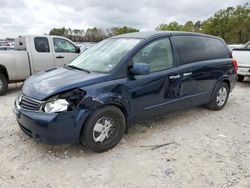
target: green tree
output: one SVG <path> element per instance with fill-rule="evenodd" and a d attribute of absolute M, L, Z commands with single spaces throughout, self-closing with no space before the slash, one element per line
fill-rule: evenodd
<path fill-rule="evenodd" d="M 64 26 L 63 28 L 53 28 L 49 33 L 49 35 L 63 36 L 64 36 L 66 28 L 65 30 Z"/>
<path fill-rule="evenodd" d="M 201 31 L 201 32 L 221 37 L 226 41 L 229 43 L 243 43 L 248 42 L 246 41 L 250 39 L 250 8 L 248 4 L 243 5 L 245 6 L 238 6 L 235 8 L 233 7 L 229 7 L 223 10 L 221 10 L 215 13 L 215 15 L 206 20 L 202 22 Z"/>
<path fill-rule="evenodd" d="M 183 29 L 183 25 L 181 25 L 175 21 L 173 22 L 168 23 L 170 24 L 161 24 L 158 26 L 156 28 L 157 31 L 182 31 Z"/>
<path fill-rule="evenodd" d="M 191 21 L 189 21 L 185 23 L 183 27 L 183 31 L 194 32 L 195 30 L 194 23 Z"/>
<path fill-rule="evenodd" d="M 113 34 L 116 35 L 118 35 L 128 33 L 135 32 L 139 32 L 139 29 L 134 28 L 125 26 L 123 27 L 118 27 L 114 28 Z"/>
<path fill-rule="evenodd" d="M 221 10 L 217 12 L 211 17 L 203 21 L 204 22 L 198 21 L 197 22 L 189 21 L 182 25 L 175 21 L 168 24 L 163 23 L 156 27 L 156 30 L 169 31 L 183 31 L 196 32 L 200 32 L 221 37 L 228 43 L 244 43 L 250 40 L 250 8 L 249 4 L 242 5 L 244 6 L 231 7 Z"/>
<path fill-rule="evenodd" d="M 196 32 L 200 32 L 201 28 L 201 21 L 197 21 L 194 25 L 194 31 Z"/>

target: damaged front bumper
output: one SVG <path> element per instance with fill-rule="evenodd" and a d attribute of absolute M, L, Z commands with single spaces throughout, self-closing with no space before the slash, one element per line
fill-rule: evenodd
<path fill-rule="evenodd" d="M 48 113 L 23 109 L 17 106 L 16 102 L 13 109 L 16 116 L 17 121 L 22 131 L 35 140 L 42 143 L 53 144 L 58 144 L 77 143 L 79 142 L 79 138 L 83 124 L 90 113 L 89 109 L 82 109 L 57 113 Z"/>

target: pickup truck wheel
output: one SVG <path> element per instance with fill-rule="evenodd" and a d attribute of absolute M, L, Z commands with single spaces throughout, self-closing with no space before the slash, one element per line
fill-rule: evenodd
<path fill-rule="evenodd" d="M 242 82 L 243 81 L 245 77 L 242 75 L 237 75 L 237 78 L 238 82 Z"/>
<path fill-rule="evenodd" d="M 118 144 L 122 137 L 125 131 L 126 123 L 125 118 L 123 112 L 119 109 L 114 106 L 107 106 L 96 109 L 92 114 L 91 114 L 84 125 L 82 132 L 80 136 L 80 140 L 81 144 L 94 151 L 100 153 L 100 152 L 104 152 L 114 147 Z"/>
<path fill-rule="evenodd" d="M 212 110 L 219 110 L 223 109 L 223 108 L 226 104 L 228 99 L 229 93 L 229 87 L 227 83 L 223 82 L 222 82 L 217 88 L 211 102 L 208 104 L 207 105 L 208 108 Z"/>
<path fill-rule="evenodd" d="M 8 88 L 8 82 L 5 76 L 1 73 L 0 74 L 0 96 L 5 94 L 7 92 Z"/>

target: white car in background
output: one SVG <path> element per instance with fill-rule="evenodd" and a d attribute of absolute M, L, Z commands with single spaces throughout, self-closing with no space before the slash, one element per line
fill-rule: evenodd
<path fill-rule="evenodd" d="M 14 46 L 0 46 L 0 51 L 5 51 L 14 50 Z"/>

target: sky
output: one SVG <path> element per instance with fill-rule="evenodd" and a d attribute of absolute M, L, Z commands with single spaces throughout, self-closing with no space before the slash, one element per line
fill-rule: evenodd
<path fill-rule="evenodd" d="M 0 0 L 0 38 L 13 37 L 28 34 L 41 34 L 48 33 L 52 28 L 69 27 L 73 29 L 86 29 L 89 27 L 98 27 L 105 28 L 128 25 L 127 26 L 138 28 L 143 31 L 149 31 L 153 30 L 161 23 L 168 23 L 172 21 L 176 21 L 180 23 L 184 23 L 189 20 L 196 21 L 206 19 L 214 14 L 218 10 L 231 6 L 242 5 L 250 1 L 250 0 L 165 0 L 82 0 L 4 0 Z"/>

